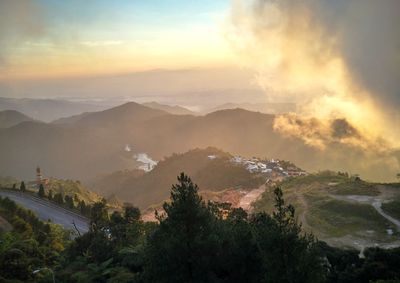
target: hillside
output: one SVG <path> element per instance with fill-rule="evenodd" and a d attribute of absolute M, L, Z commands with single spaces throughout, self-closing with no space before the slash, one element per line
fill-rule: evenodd
<path fill-rule="evenodd" d="M 0 128 L 8 128 L 18 124 L 22 122 L 29 121 L 33 121 L 33 119 L 17 111 L 13 110 L 3 110 L 5 111 L 0 111 Z"/>
<path fill-rule="evenodd" d="M 150 172 L 141 174 L 136 171 L 127 171 L 117 172 L 97 179 L 90 184 L 91 188 L 102 193 L 106 196 L 113 193 L 120 199 L 131 202 L 139 207 L 144 208 L 150 205 L 159 203 L 168 197 L 170 187 L 176 180 L 176 176 L 183 172 L 189 174 L 202 190 L 218 191 L 231 188 L 238 189 L 246 189 L 257 188 L 266 181 L 266 177 L 261 174 L 253 173 L 249 172 L 244 166 L 239 165 L 231 160 L 233 156 L 220 150 L 213 148 L 195 149 L 182 154 L 175 154 L 160 161 L 154 169 Z"/>
<path fill-rule="evenodd" d="M 198 114 L 194 112 L 189 110 L 189 109 L 176 105 L 172 106 L 155 102 L 148 102 L 141 104 L 147 107 L 164 111 L 170 114 L 177 115 L 195 115 Z"/>
<path fill-rule="evenodd" d="M 58 179 L 52 178 L 46 178 L 44 182 L 44 187 L 46 195 L 51 190 L 53 195 L 59 193 L 73 197 L 76 195 L 79 199 L 79 200 L 83 200 L 87 203 L 93 203 L 97 201 L 101 200 L 102 197 L 98 194 L 90 190 L 79 181 Z M 3 188 L 9 189 L 15 187 L 18 191 L 22 180 L 12 177 L 0 177 L 0 189 Z M 28 191 L 28 192 L 37 194 L 38 189 L 36 181 L 25 180 L 24 182 Z"/>
<path fill-rule="evenodd" d="M 88 204 L 93 203 L 101 200 L 102 198 L 100 195 L 90 190 L 83 185 L 79 181 L 67 180 L 62 180 L 50 179 L 48 183 L 44 186 L 46 194 L 52 189 L 53 194 L 60 193 L 65 196 L 66 195 L 73 197 L 76 195 L 80 200 L 84 200 Z"/>
<path fill-rule="evenodd" d="M 137 169 L 131 170 L 122 170 L 106 174 L 102 174 L 97 176 L 91 180 L 87 182 L 88 186 L 94 189 L 98 193 L 107 197 L 110 196 L 115 195 L 114 192 L 118 189 L 122 187 L 129 179 L 135 179 L 145 174 L 145 171 Z"/>
<path fill-rule="evenodd" d="M 400 184 L 392 186 L 385 184 L 370 183 L 344 174 L 327 171 L 316 174 L 287 179 L 280 184 L 287 202 L 295 205 L 297 218 L 306 230 L 311 231 L 321 239 L 332 245 L 343 246 L 351 246 L 359 249 L 377 244 L 382 246 L 399 245 L 398 237 L 400 230 L 400 218 L 396 211 L 396 203 L 392 200 L 400 198 Z M 273 211 L 273 187 L 269 187 L 258 201 L 254 203 L 255 211 Z M 391 216 L 396 219 L 390 219 L 385 213 Z"/>
<path fill-rule="evenodd" d="M 87 116 L 88 114 L 89 116 L 91 112 L 83 112 L 83 113 L 71 116 L 60 118 L 55 120 L 50 123 L 54 124 L 72 124 Z"/>
<path fill-rule="evenodd" d="M 93 126 L 99 126 L 104 127 L 108 126 L 121 127 L 125 126 L 128 124 L 134 124 L 138 123 L 157 117 L 162 116 L 167 114 L 167 112 L 160 110 L 147 107 L 134 102 L 129 102 L 122 105 L 113 108 L 98 112 L 94 112 L 84 116 L 80 119 L 75 122 L 80 125 Z"/>
<path fill-rule="evenodd" d="M 0 97 L 0 110 L 15 110 L 35 119 L 47 122 L 49 122 L 62 117 L 66 117 L 79 114 L 84 112 L 93 111 L 97 111 L 105 109 L 105 107 L 87 103 L 72 102 L 64 100 L 52 99 L 42 99 L 20 98 L 12 98 Z"/>
<path fill-rule="evenodd" d="M 195 148 L 217 147 L 236 155 L 247 156 L 272 157 L 291 161 L 308 171 L 314 171 L 322 169 L 343 170 L 359 173 L 363 177 L 386 180 L 395 178 L 396 168 L 387 166 L 396 162 L 396 152 L 389 156 L 343 144 L 333 139 L 324 150 L 311 146 L 301 139 L 289 136 L 274 129 L 275 116 L 238 109 L 217 111 L 204 116 L 174 115 L 132 102 L 103 111 L 90 113 L 68 124 L 46 124 L 34 122 L 24 122 L 7 129 L 0 129 L 0 171 L 4 175 L 18 176 L 24 178 L 31 176 L 32 169 L 39 165 L 53 177 L 87 180 L 103 173 L 108 173 L 126 169 L 131 170 L 138 168 L 139 162 L 133 157 L 138 154 L 146 154 L 156 161 L 175 153 L 182 153 Z M 24 162 L 13 162 L 16 160 L 24 160 Z M 130 149 L 126 150 L 128 144 Z"/>

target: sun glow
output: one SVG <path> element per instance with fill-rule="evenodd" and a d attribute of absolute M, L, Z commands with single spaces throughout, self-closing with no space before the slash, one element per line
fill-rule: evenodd
<path fill-rule="evenodd" d="M 396 119 L 392 119 L 382 112 L 374 98 L 379 97 L 355 81 L 340 48 L 340 37 L 334 34 L 328 36 L 313 18 L 312 12 L 306 5 L 294 4 L 290 1 L 277 2 L 273 1 L 254 1 L 248 2 L 236 1 L 232 11 L 233 23 L 228 37 L 246 65 L 254 68 L 257 73 L 257 80 L 269 96 L 272 92 L 275 100 L 279 100 L 279 96 L 288 97 L 300 104 L 299 112 L 303 118 L 312 117 L 324 120 L 343 118 L 353 125 L 370 141 L 376 141 L 385 138 L 389 147 L 399 146 L 399 132 L 395 130 Z M 284 124 L 280 119 L 278 129 L 283 130 Z M 285 132 L 291 132 L 289 124 Z"/>

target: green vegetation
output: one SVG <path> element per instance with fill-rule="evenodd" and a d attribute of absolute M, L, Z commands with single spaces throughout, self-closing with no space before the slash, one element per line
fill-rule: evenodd
<path fill-rule="evenodd" d="M 400 200 L 395 200 L 390 202 L 384 203 L 382 204 L 382 208 L 384 212 L 397 219 L 400 220 Z"/>
<path fill-rule="evenodd" d="M 358 251 L 337 249 L 318 241 L 310 234 L 304 233 L 296 221 L 294 207 L 285 203 L 282 190 L 277 186 L 273 191 L 273 214 L 262 212 L 249 215 L 242 209 L 233 208 L 227 203 L 205 203 L 198 193 L 198 187 L 183 172 L 178 178 L 178 183 L 172 186 L 170 201 L 163 204 L 164 214 L 157 214 L 158 223 L 144 223 L 141 219 L 139 209 L 127 205 L 123 213 L 115 212 L 109 216 L 105 201 L 97 202 L 90 208 L 90 232 L 68 241 L 66 232 L 57 226 L 39 221 L 31 212 L 22 209 L 7 199 L 0 199 L 0 214 L 13 224 L 13 231 L 0 234 L 0 282 L 52 282 L 53 275 L 56 282 L 174 282 L 178 283 L 195 282 L 250 282 L 291 283 L 324 282 L 328 283 L 373 282 L 380 280 L 395 280 L 400 278 L 400 249 L 383 250 L 378 248 L 365 249 L 365 258 L 358 258 Z M 369 212 L 362 207 L 355 210 L 336 202 L 324 202 L 318 207 L 331 211 L 342 210 L 342 214 L 353 213 L 360 214 Z"/>
<path fill-rule="evenodd" d="M 38 192 L 38 196 L 41 198 L 43 198 L 45 196 L 45 192 L 43 184 L 40 184 Z"/>
<path fill-rule="evenodd" d="M 329 235 L 339 237 L 348 234 L 354 234 L 358 232 L 364 233 L 368 230 L 372 230 L 381 234 L 386 234 L 386 229 L 394 229 L 391 224 L 383 217 L 369 204 L 363 204 L 351 203 L 334 199 L 330 200 L 325 200 L 315 203 L 309 211 L 307 218 L 308 223 L 313 227 L 318 227 L 318 230 Z"/>
<path fill-rule="evenodd" d="M 24 181 L 22 181 L 20 185 L 20 191 L 22 192 L 26 192 L 26 187 Z"/>
<path fill-rule="evenodd" d="M 42 222 L 30 211 L 22 208 L 18 206 L 12 201 L 7 198 L 0 198 L 0 216 L 4 217 L 13 227 L 12 232 L 0 233 L 0 282 L 9 282 L 5 279 L 12 279 L 17 280 L 11 282 L 32 282 L 36 279 L 42 279 L 44 283 L 49 274 L 43 273 L 36 276 L 32 273 L 39 268 L 48 267 L 54 267 L 58 260 L 67 242 L 69 236 L 67 232 L 57 225 Z"/>
<path fill-rule="evenodd" d="M 373 184 L 360 180 L 358 180 L 348 179 L 332 187 L 329 191 L 331 193 L 339 195 L 362 195 L 375 196 L 379 195 L 379 191 L 377 187 Z"/>
<path fill-rule="evenodd" d="M 98 190 L 107 196 L 115 192 L 120 199 L 129 200 L 142 209 L 145 209 L 152 205 L 168 198 L 169 190 L 170 186 L 175 182 L 174 176 L 183 171 L 188 173 L 199 186 L 204 190 L 220 191 L 229 188 L 256 188 L 265 182 L 265 177 L 250 173 L 247 169 L 230 161 L 231 155 L 218 149 L 211 147 L 204 149 L 194 149 L 182 154 L 175 154 L 160 161 L 152 171 L 141 175 L 137 170 L 116 172 L 107 176 L 103 176 L 92 183 L 93 189 Z M 215 157 L 210 159 L 209 155 Z"/>
<path fill-rule="evenodd" d="M 287 200 L 297 208 L 297 216 L 304 225 L 307 231 L 312 231 L 320 237 L 324 239 L 349 235 L 359 238 L 368 239 L 372 242 L 380 241 L 392 241 L 396 240 L 394 236 L 390 237 L 387 233 L 387 229 L 394 229 L 393 225 L 377 212 L 371 204 L 365 203 L 358 203 L 354 200 L 348 199 L 347 196 L 358 196 L 373 197 L 381 194 L 380 189 L 386 190 L 385 185 L 369 183 L 360 179 L 356 176 L 350 176 L 346 173 L 340 172 L 324 171 L 318 173 L 292 178 L 282 181 L 279 185 L 284 192 Z M 255 211 L 259 212 L 263 211 L 272 212 L 274 203 L 272 188 L 268 188 L 261 197 L 254 205 Z M 396 203 L 390 204 L 383 204 L 383 209 L 389 209 L 388 214 L 396 214 L 395 209 Z M 391 189 L 391 193 L 398 193 Z"/>
<path fill-rule="evenodd" d="M 65 196 L 75 197 L 75 195 L 81 200 L 85 201 L 85 203 L 93 203 L 101 200 L 101 197 L 95 193 L 89 190 L 79 181 L 70 180 L 50 179 L 48 183 L 44 186 L 46 191 L 50 191 L 50 190 L 54 193 L 59 193 Z"/>
<path fill-rule="evenodd" d="M 255 175 L 251 173 L 246 169 L 241 166 L 231 163 L 230 158 L 224 157 L 222 158 L 218 158 L 211 160 L 209 165 L 204 167 L 195 174 L 194 179 L 201 187 L 207 189 L 216 191 L 228 188 L 257 188 L 266 181 L 264 177 Z"/>
<path fill-rule="evenodd" d="M 15 189 L 20 182 L 19 180 L 15 178 L 10 176 L 5 176 L 7 177 L 0 177 L 0 187 L 15 187 Z"/>

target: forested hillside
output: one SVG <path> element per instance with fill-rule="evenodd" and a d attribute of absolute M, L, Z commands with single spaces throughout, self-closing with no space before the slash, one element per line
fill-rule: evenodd
<path fill-rule="evenodd" d="M 165 213 L 157 216 L 158 223 L 144 223 L 140 217 L 140 211 L 136 208 L 127 206 L 123 213 L 118 212 L 108 215 L 104 202 L 98 202 L 92 208 L 90 218 L 91 223 L 89 232 L 74 239 L 68 239 L 68 233 L 53 225 L 39 221 L 32 213 L 17 206 L 11 200 L 0 199 L 0 215 L 7 219 L 13 226 L 12 232 L 0 232 L 0 279 L 4 282 L 175 282 L 268 282 L 277 283 L 340 282 L 379 282 L 376 280 L 395 280 L 382 282 L 394 282 L 400 276 L 399 269 L 400 249 L 385 250 L 377 248 L 365 249 L 363 258 L 359 258 L 356 250 L 343 250 L 330 247 L 310 234 L 305 234 L 295 220 L 295 208 L 284 200 L 280 187 L 274 189 L 274 211 L 270 214 L 263 212 L 249 215 L 241 209 L 233 209 L 229 205 L 209 202 L 205 203 L 198 194 L 198 187 L 183 172 L 178 178 L 178 183 L 171 188 L 170 201 L 163 204 Z"/>
<path fill-rule="evenodd" d="M 153 204 L 158 204 L 168 197 L 170 185 L 174 183 L 176 175 L 183 171 L 188 172 L 199 186 L 205 190 L 217 191 L 230 188 L 241 189 L 252 189 L 257 188 L 266 181 L 266 177 L 249 172 L 245 167 L 232 162 L 232 155 L 216 148 L 208 148 L 206 149 L 194 149 L 182 154 L 175 154 L 160 161 L 154 169 L 147 173 L 141 173 L 136 170 L 116 172 L 108 175 L 104 175 L 94 180 L 89 186 L 95 190 L 100 192 L 106 196 L 114 194 L 120 199 L 129 201 L 143 209 Z"/>

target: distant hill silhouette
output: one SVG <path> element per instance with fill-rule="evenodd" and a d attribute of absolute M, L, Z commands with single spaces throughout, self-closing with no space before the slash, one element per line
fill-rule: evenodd
<path fill-rule="evenodd" d="M 188 109 L 177 105 L 173 106 L 162 104 L 155 102 L 147 102 L 142 104 L 142 105 L 155 109 L 162 110 L 170 114 L 179 115 L 196 115 L 198 114 Z"/>
<path fill-rule="evenodd" d="M 283 113 L 296 112 L 296 103 L 225 103 L 213 108 L 206 110 L 205 113 L 209 113 L 221 110 L 232 109 L 238 109 L 236 108 L 244 109 L 249 111 L 260 112 L 266 114 L 279 114 Z"/>
<path fill-rule="evenodd" d="M 0 110 L 15 110 L 35 119 L 43 121 L 48 122 L 64 117 L 80 114 L 83 112 L 88 112 L 97 111 L 105 109 L 105 107 L 91 104 L 88 103 L 72 102 L 64 100 L 52 99 L 42 99 L 20 98 L 12 98 L 0 97 Z"/>
<path fill-rule="evenodd" d="M 3 110 L 5 111 L 0 111 L 0 128 L 7 128 L 18 124 L 22 122 L 29 121 L 33 121 L 33 119 L 17 111 L 13 110 Z"/>

